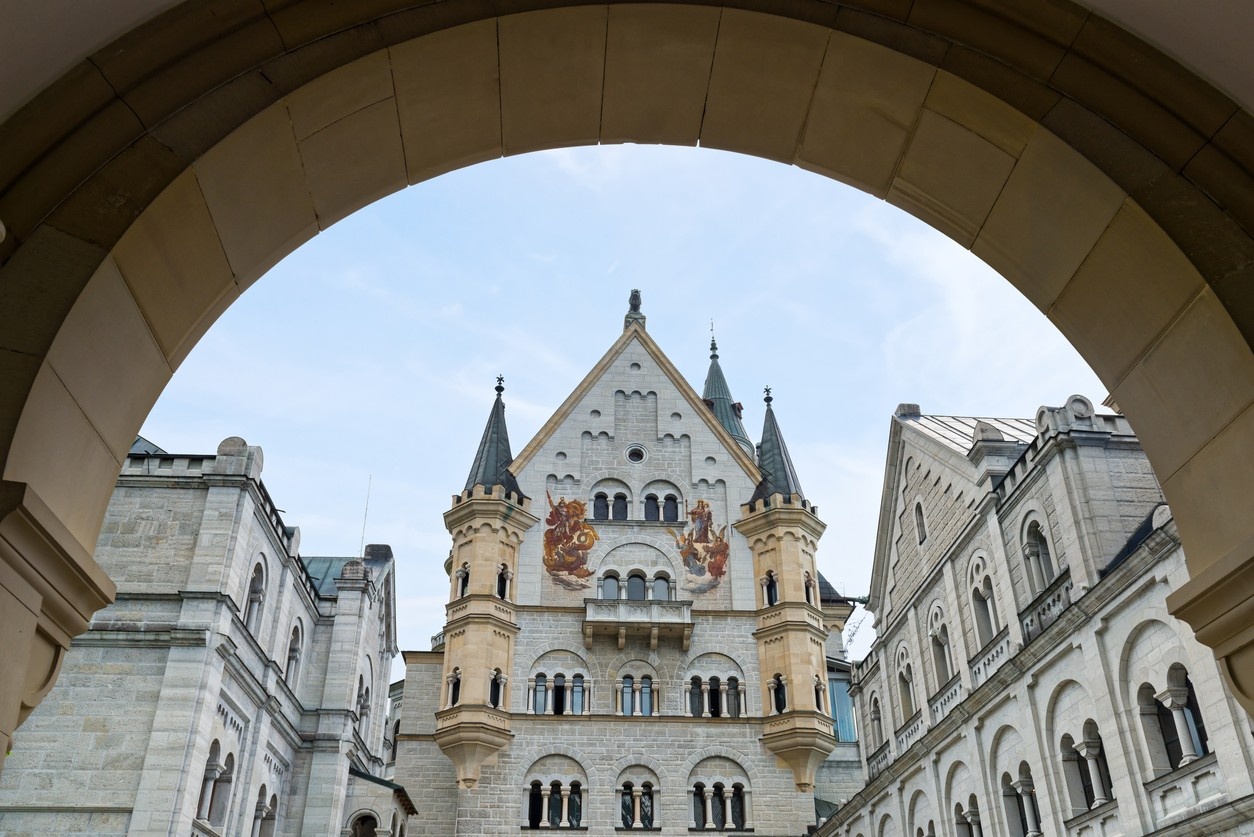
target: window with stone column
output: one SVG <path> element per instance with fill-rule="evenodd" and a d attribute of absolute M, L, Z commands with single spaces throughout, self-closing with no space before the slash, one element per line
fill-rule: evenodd
<path fill-rule="evenodd" d="M 513 573 L 509 569 L 507 564 L 502 563 L 498 565 L 497 574 L 497 584 L 496 593 L 497 597 L 503 600 L 509 600 L 510 596 L 510 583 L 513 577 Z"/>
<path fill-rule="evenodd" d="M 214 739 L 211 744 L 208 757 L 204 768 L 200 793 L 198 800 L 196 819 L 209 822 L 210 810 L 215 784 L 224 769 L 221 759 L 221 745 L 219 740 Z"/>
<path fill-rule="evenodd" d="M 694 675 L 684 683 L 686 711 L 690 717 L 715 717 L 738 718 L 743 715 L 745 704 L 745 688 L 742 678 L 733 673 L 723 676 L 713 674 L 707 678 L 700 675 Z"/>
<path fill-rule="evenodd" d="M 229 811 L 231 792 L 231 786 L 234 779 L 235 759 L 234 754 L 228 754 L 222 761 L 221 769 L 213 783 L 207 815 L 207 819 L 210 825 L 220 828 L 225 825 Z"/>
<path fill-rule="evenodd" d="M 1030 766 L 1025 762 L 1021 762 L 1017 772 L 1017 778 L 1012 778 L 1009 773 L 1004 773 L 1002 779 L 1002 790 L 1006 816 L 1012 837 L 1042 837 L 1041 818 L 1033 775 Z"/>
<path fill-rule="evenodd" d="M 259 789 L 253 815 L 253 819 L 250 832 L 251 837 L 272 837 L 274 833 L 275 815 L 277 808 L 277 797 L 271 798 L 267 793 L 267 787 L 263 782 Z"/>
<path fill-rule="evenodd" d="M 1154 777 L 1187 765 L 1210 752 L 1208 735 L 1192 683 L 1184 666 L 1175 662 L 1168 668 L 1165 688 L 1158 690 L 1150 683 L 1143 683 L 1138 690 L 1138 708 L 1147 751 Z"/>
<path fill-rule="evenodd" d="M 1021 549 L 1023 555 L 1025 576 L 1028 588 L 1033 596 L 1038 595 L 1052 582 L 1057 573 L 1057 569 L 1047 534 L 1048 530 L 1048 521 L 1043 519 L 1037 512 L 1032 512 L 1026 517 L 1022 526 Z"/>
<path fill-rule="evenodd" d="M 781 673 L 776 673 L 767 682 L 770 699 L 773 710 L 773 714 L 779 714 L 785 712 L 788 708 L 787 686 L 785 676 Z"/>
<path fill-rule="evenodd" d="M 954 672 L 948 628 L 945 619 L 943 610 L 939 604 L 935 604 L 931 609 L 928 620 L 928 631 L 933 661 L 933 665 L 937 692 L 946 685 L 952 677 Z"/>
<path fill-rule="evenodd" d="M 266 593 L 266 578 L 264 556 L 258 556 L 261 558 L 254 565 L 247 591 L 244 618 L 245 627 L 255 636 L 260 633 L 262 621 L 262 609 Z"/>
<path fill-rule="evenodd" d="M 970 794 L 965 806 L 961 803 L 955 803 L 955 831 L 959 837 L 984 837 L 983 825 L 981 822 L 977 799 L 975 794 Z"/>
<path fill-rule="evenodd" d="M 508 677 L 499 668 L 493 670 L 489 675 L 489 705 L 494 708 L 501 708 Z"/>
<path fill-rule="evenodd" d="M 294 691 L 297 689 L 303 646 L 301 624 L 298 619 L 297 623 L 293 626 L 288 647 L 285 671 L 285 680 L 289 688 Z"/>
<path fill-rule="evenodd" d="M 751 828 L 748 807 L 748 794 L 745 783 L 716 780 L 707 782 L 698 780 L 689 789 L 691 816 L 689 826 L 690 830 L 742 831 Z"/>
<path fill-rule="evenodd" d="M 523 813 L 523 827 L 538 829 L 584 828 L 584 813 L 586 806 L 586 775 L 582 767 L 574 760 L 567 756 L 554 754 L 540 758 L 526 773 Z"/>
<path fill-rule="evenodd" d="M 464 597 L 468 594 L 469 586 L 470 567 L 468 563 L 463 563 L 457 570 L 455 574 L 456 598 Z"/>
<path fill-rule="evenodd" d="M 447 677 L 448 695 L 447 700 L 447 704 L 450 708 L 458 705 L 460 701 L 461 683 L 461 671 L 459 667 L 455 667 Z"/>
<path fill-rule="evenodd" d="M 586 673 L 559 669 L 551 674 L 544 672 L 536 672 L 528 679 L 528 693 L 530 697 L 527 703 L 527 714 L 548 715 L 583 715 L 590 714 L 591 685 Z"/>

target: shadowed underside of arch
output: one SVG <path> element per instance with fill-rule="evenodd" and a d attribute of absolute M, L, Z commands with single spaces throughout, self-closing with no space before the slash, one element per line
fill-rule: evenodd
<path fill-rule="evenodd" d="M 1246 709 L 1254 708 L 1254 258 L 1254 117 L 1162 54 L 1078 6 L 1032 0 L 991 4 L 978 0 L 751 0 L 730 4 L 585 4 L 548 0 L 508 5 L 459 0 L 438 3 L 208 0 L 177 6 L 84 61 L 0 127 L 0 375 L 0 579 L 5 647 L 28 672 L 0 695 L 0 732 L 6 737 L 51 686 L 67 643 L 114 591 L 90 554 L 115 477 L 138 427 L 174 370 L 215 318 L 272 265 L 321 229 L 394 190 L 474 162 L 538 149 L 610 142 L 664 143 L 729 149 L 807 168 L 887 199 L 976 252 L 1045 312 L 1099 374 L 1138 431 L 1180 524 L 1194 579 L 1171 603 L 1216 652 Z"/>

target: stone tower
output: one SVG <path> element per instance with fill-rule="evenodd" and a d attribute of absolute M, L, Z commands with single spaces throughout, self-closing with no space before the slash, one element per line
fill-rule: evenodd
<path fill-rule="evenodd" d="M 742 518 L 734 525 L 749 543 L 758 584 L 757 639 L 764 713 L 763 744 L 791 767 L 798 791 L 812 791 L 816 770 L 836 745 L 826 700 L 826 665 L 824 647 L 827 637 L 819 591 L 815 552 L 825 526 L 804 496 L 771 406 L 772 398 L 767 387 L 765 422 L 757 460 L 763 477 L 749 503 L 741 506 Z"/>
<path fill-rule="evenodd" d="M 511 741 L 508 673 L 512 670 L 515 641 L 519 632 L 512 592 L 518 549 L 526 532 L 538 522 L 509 468 L 512 460 L 504 415 L 503 380 L 498 378 L 496 399 L 463 492 L 452 499 L 453 505 L 443 516 L 453 540 L 448 569 L 451 581 L 450 602 L 446 609 L 445 646 L 441 708 L 436 714 L 435 742 L 454 763 L 458 786 L 475 788 L 482 766 Z"/>

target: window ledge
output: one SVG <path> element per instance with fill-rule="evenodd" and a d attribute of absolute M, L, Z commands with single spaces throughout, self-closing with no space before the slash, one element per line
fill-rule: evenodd
<path fill-rule="evenodd" d="M 1144 787 L 1147 791 L 1151 792 L 1180 780 L 1181 778 L 1215 765 L 1217 760 L 1213 751 L 1188 764 L 1174 769 L 1170 772 L 1144 783 Z"/>

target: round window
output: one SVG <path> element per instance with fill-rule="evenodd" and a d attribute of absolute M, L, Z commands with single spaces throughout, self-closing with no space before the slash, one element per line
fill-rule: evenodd
<path fill-rule="evenodd" d="M 629 461 L 633 463 L 641 463 L 646 457 L 646 452 L 644 448 L 637 445 L 633 445 L 626 450 L 626 456 Z"/>

